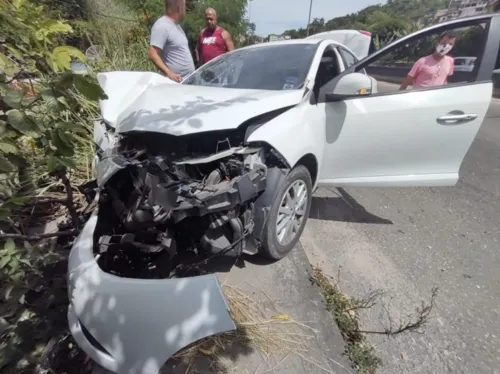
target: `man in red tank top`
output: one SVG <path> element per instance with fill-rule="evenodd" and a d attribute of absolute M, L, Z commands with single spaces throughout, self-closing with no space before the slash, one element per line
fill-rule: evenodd
<path fill-rule="evenodd" d="M 225 53 L 235 49 L 234 44 L 230 35 L 227 31 L 217 25 L 217 16 L 216 11 L 212 8 L 208 8 L 205 12 L 205 16 L 206 28 L 201 31 L 197 46 L 195 53 L 198 64 L 200 66 Z"/>

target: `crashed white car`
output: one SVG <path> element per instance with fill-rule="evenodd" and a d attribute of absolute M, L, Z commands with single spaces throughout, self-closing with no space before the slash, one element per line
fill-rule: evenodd
<path fill-rule="evenodd" d="M 258 254 L 277 261 L 291 251 L 299 239 L 308 217 L 313 192 L 317 186 L 451 186 L 457 182 L 459 169 L 487 111 L 492 92 L 490 54 L 499 51 L 500 18 L 490 15 L 432 26 L 368 56 L 371 43 L 370 34 L 350 30 L 316 35 L 308 39 L 267 43 L 239 49 L 209 62 L 177 85 L 154 73 L 115 72 L 102 74 L 97 78 L 109 98 L 101 103 L 102 120 L 96 122 L 95 135 L 98 151 L 95 162 L 96 185 L 92 189 L 97 207 L 74 244 L 69 261 L 69 323 L 74 338 L 90 357 L 106 368 L 116 373 L 156 373 L 175 352 L 201 338 L 235 328 L 214 272 L 235 264 L 243 253 Z M 473 20 L 489 23 L 486 53 L 479 61 L 478 82 L 386 94 L 377 92 L 377 81 L 365 73 L 364 67 L 402 43 Z"/>

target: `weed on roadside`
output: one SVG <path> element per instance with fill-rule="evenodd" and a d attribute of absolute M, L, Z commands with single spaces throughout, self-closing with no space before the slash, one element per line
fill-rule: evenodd
<path fill-rule="evenodd" d="M 421 332 L 427 323 L 435 304 L 438 288 L 432 288 L 429 304 L 422 301 L 420 306 L 416 307 L 416 313 L 396 322 L 386 307 L 386 320 L 382 330 L 369 331 L 360 329 L 358 314 L 360 310 L 372 308 L 385 292 L 379 290 L 373 291 L 361 299 L 350 298 L 341 291 L 339 285 L 340 273 L 336 282 L 326 275 L 318 267 L 313 267 L 313 274 L 310 281 L 320 288 L 324 298 L 327 310 L 332 314 L 339 328 L 346 343 L 346 353 L 356 370 L 364 374 L 375 374 L 382 364 L 382 360 L 376 355 L 374 348 L 366 341 L 366 335 L 372 334 L 393 337 L 400 334 L 414 332 Z"/>
<path fill-rule="evenodd" d="M 360 307 L 360 303 L 357 300 L 351 299 L 340 290 L 337 283 L 333 283 L 320 269 L 313 267 L 313 275 L 311 278 L 312 283 L 319 287 L 325 300 L 326 308 L 333 316 L 341 332 L 346 343 L 346 354 L 352 363 L 354 368 L 362 373 L 369 374 L 374 374 L 382 364 L 381 358 L 377 357 L 372 346 L 369 345 L 366 341 L 365 335 L 360 332 L 358 321 L 357 311 Z"/>

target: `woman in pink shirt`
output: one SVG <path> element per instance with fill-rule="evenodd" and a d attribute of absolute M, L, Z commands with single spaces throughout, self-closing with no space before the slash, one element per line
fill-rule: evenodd
<path fill-rule="evenodd" d="M 454 59 L 446 54 L 450 52 L 454 45 L 456 40 L 456 34 L 452 32 L 447 32 L 442 34 L 438 42 L 434 53 L 420 59 L 415 63 L 405 79 L 400 86 L 400 90 L 404 90 L 411 85 L 415 88 L 420 88 L 443 85 L 447 82 L 449 76 L 453 75 L 454 69 Z"/>

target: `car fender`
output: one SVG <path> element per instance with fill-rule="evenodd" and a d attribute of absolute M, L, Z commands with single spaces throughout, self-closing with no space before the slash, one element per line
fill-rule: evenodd
<path fill-rule="evenodd" d="M 266 143 L 276 150 L 292 168 L 296 165 L 300 159 L 306 155 L 311 154 L 315 157 L 317 164 L 317 170 L 321 170 L 321 165 L 324 146 L 325 123 L 317 123 L 310 122 L 305 114 L 307 113 L 307 108 L 311 105 L 308 100 L 309 95 L 305 95 L 303 102 L 255 129 L 247 138 L 247 143 L 259 142 Z M 313 180 L 317 180 L 317 175 L 312 175 Z"/>

